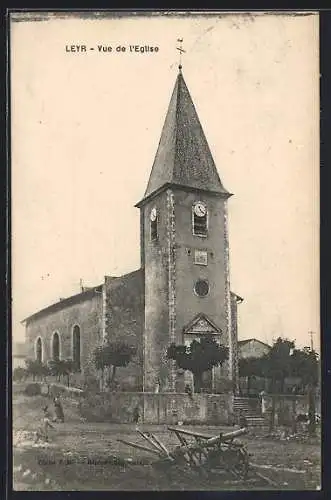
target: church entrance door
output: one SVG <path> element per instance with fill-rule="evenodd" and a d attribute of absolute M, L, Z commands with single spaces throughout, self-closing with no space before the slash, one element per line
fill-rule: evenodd
<path fill-rule="evenodd" d="M 204 372 L 202 378 L 202 385 L 201 390 L 204 392 L 212 393 L 212 385 L 213 379 L 212 374 L 212 370 L 207 370 L 209 371 Z"/>
<path fill-rule="evenodd" d="M 200 341 L 203 337 L 208 335 L 213 337 L 216 341 L 216 342 L 220 342 L 220 336 L 222 332 L 220 328 L 211 321 L 207 316 L 201 313 L 192 319 L 190 323 L 183 328 L 184 337 L 184 341 L 185 345 L 189 346 L 194 339 Z M 202 392 L 213 393 L 213 370 L 208 370 L 203 373 L 200 381 L 196 380 L 196 377 L 194 377 L 194 392 Z"/>
<path fill-rule="evenodd" d="M 212 370 L 209 370 L 205 372 L 204 371 L 200 380 L 195 376 L 194 377 L 194 392 L 198 393 L 201 392 L 208 393 L 212 393 L 212 383 L 213 381 Z"/>

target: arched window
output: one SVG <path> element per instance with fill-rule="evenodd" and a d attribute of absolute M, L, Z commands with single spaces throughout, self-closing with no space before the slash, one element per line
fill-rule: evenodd
<path fill-rule="evenodd" d="M 37 362 L 41 363 L 42 361 L 42 341 L 40 337 L 39 336 L 36 342 L 36 358 Z"/>
<path fill-rule="evenodd" d="M 208 225 L 208 213 L 207 208 L 204 202 L 199 201 L 193 204 L 192 209 L 192 229 L 193 235 L 203 237 L 207 237 Z"/>
<path fill-rule="evenodd" d="M 72 348 L 72 356 L 73 362 L 76 368 L 76 369 L 80 370 L 80 365 L 81 361 L 80 358 L 80 327 L 76 324 L 73 329 Z"/>
<path fill-rule="evenodd" d="M 60 358 L 60 342 L 59 335 L 56 331 L 53 335 L 52 340 L 52 356 L 53 360 L 58 361 Z"/>
<path fill-rule="evenodd" d="M 150 217 L 150 236 L 152 241 L 154 241 L 158 239 L 158 220 L 157 211 L 155 207 L 151 210 Z"/>

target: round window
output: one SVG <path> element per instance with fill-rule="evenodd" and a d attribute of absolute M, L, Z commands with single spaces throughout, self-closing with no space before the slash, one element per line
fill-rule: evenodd
<path fill-rule="evenodd" d="M 195 284 L 195 285 L 194 289 L 196 294 L 201 297 L 205 297 L 208 294 L 209 290 L 209 285 L 208 281 L 204 280 L 198 280 Z"/>

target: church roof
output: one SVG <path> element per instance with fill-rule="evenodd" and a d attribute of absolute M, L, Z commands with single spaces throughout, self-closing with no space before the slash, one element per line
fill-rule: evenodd
<path fill-rule="evenodd" d="M 81 292 L 70 297 L 62 298 L 58 301 L 49 305 L 27 317 L 21 321 L 22 324 L 27 323 L 38 318 L 63 309 L 74 304 L 78 304 L 87 300 L 96 295 L 102 294 L 103 284 L 100 284 L 92 287 L 83 287 Z M 142 269 L 139 269 L 121 276 L 105 276 L 105 282 L 114 284 L 114 287 L 122 287 L 123 289 L 126 287 L 130 287 L 133 293 L 140 293 L 134 279 L 138 275 L 142 275 Z"/>
<path fill-rule="evenodd" d="M 65 298 L 63 298 L 56 302 L 36 312 L 22 320 L 21 323 L 27 323 L 32 320 L 34 320 L 46 314 L 56 312 L 54 311 L 60 310 L 73 304 L 88 300 L 91 296 L 102 293 L 102 284 L 94 287 L 85 287 L 81 293 Z"/>
<path fill-rule="evenodd" d="M 230 293 L 232 297 L 234 297 L 238 303 L 241 303 L 245 300 L 242 297 L 235 293 L 231 291 Z"/>
<path fill-rule="evenodd" d="M 143 200 L 136 205 L 138 206 L 147 198 L 168 184 L 208 191 L 228 196 L 232 196 L 223 186 L 220 179 L 208 144 L 190 94 L 180 69 L 176 80 L 161 135 L 148 184 Z"/>

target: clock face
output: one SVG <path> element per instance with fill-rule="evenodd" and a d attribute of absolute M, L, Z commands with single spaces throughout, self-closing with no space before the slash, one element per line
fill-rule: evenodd
<path fill-rule="evenodd" d="M 198 217 L 202 217 L 206 215 L 206 209 L 205 205 L 201 202 L 197 202 L 194 207 L 194 211 L 195 213 Z"/>
<path fill-rule="evenodd" d="M 155 206 L 151 211 L 150 218 L 152 222 L 153 220 L 153 223 L 156 219 L 157 215 L 157 213 Z"/>

